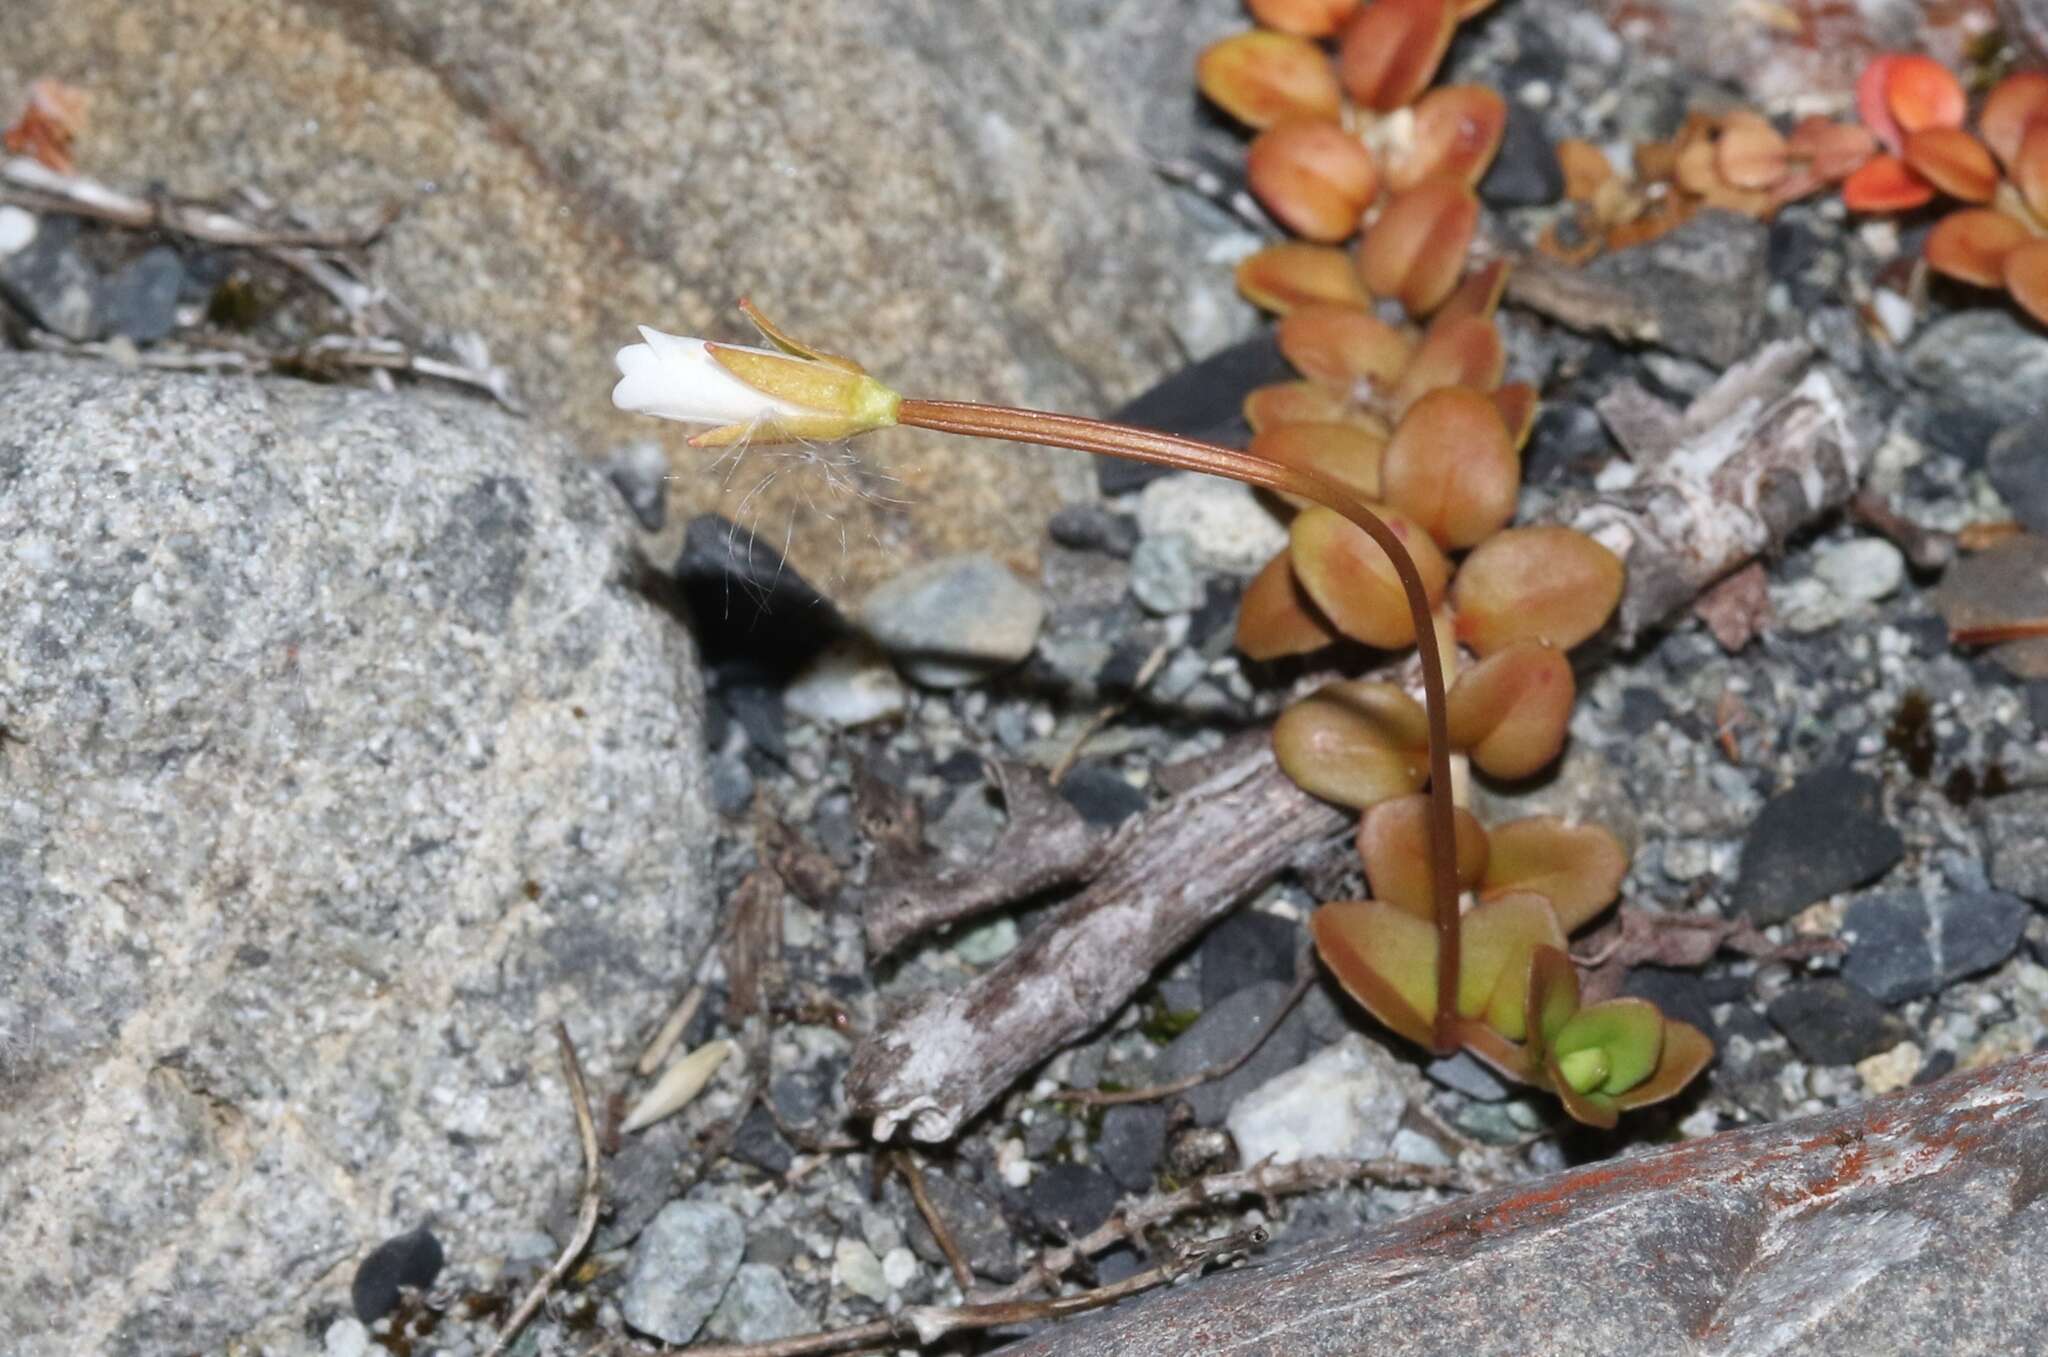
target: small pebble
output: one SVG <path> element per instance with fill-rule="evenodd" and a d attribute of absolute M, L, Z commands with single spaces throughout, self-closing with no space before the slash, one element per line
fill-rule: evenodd
<path fill-rule="evenodd" d="M 1133 552 L 1131 563 L 1130 589 L 1133 596 L 1147 611 L 1159 616 L 1191 612 L 1202 603 L 1204 595 L 1203 581 L 1194 568 L 1187 539 L 1178 532 L 1144 538 Z"/>
<path fill-rule="evenodd" d="M 739 1267 L 745 1248 L 745 1229 L 735 1212 L 717 1202 L 684 1200 L 669 1203 L 652 1220 L 634 1244 L 619 1295 L 619 1307 L 628 1324 L 669 1344 L 690 1343 L 720 1300 Z"/>
<path fill-rule="evenodd" d="M 816 1321 L 792 1296 L 781 1268 L 762 1261 L 743 1262 L 703 1329 L 708 1338 L 725 1343 L 762 1343 L 791 1337 L 811 1331 Z"/>
<path fill-rule="evenodd" d="M 1912 1041 L 1903 1041 L 1890 1049 L 1857 1062 L 1856 1069 L 1868 1093 L 1877 1096 L 1910 1086 L 1919 1070 L 1923 1059 L 1921 1048 Z"/>
<path fill-rule="evenodd" d="M 833 1278 L 837 1285 L 879 1304 L 888 1302 L 892 1289 L 880 1261 L 864 1241 L 856 1238 L 841 1238 L 834 1247 Z"/>
<path fill-rule="evenodd" d="M 1250 577 L 1288 545 L 1288 530 L 1248 486 L 1216 477 L 1181 472 L 1155 481 L 1145 487 L 1138 499 L 1137 520 L 1142 537 L 1149 539 L 1177 533 L 1185 538 L 1192 563 L 1199 569 Z"/>
<path fill-rule="evenodd" d="M 1029 656 L 1046 613 L 1042 596 L 991 555 L 970 553 L 948 557 L 912 568 L 874 589 L 862 603 L 858 616 L 868 632 L 912 679 L 929 687 L 950 688 L 972 684 L 1012 666 Z"/>
<path fill-rule="evenodd" d="M 361 1322 L 353 1318 L 343 1317 L 330 1324 L 323 1335 L 324 1357 L 368 1357 L 371 1351 L 371 1335 Z"/>
<path fill-rule="evenodd" d="M 882 1260 L 882 1269 L 884 1280 L 892 1291 L 902 1291 L 919 1275 L 919 1266 L 916 1256 L 909 1248 L 899 1245 L 885 1254 Z"/>
<path fill-rule="evenodd" d="M 1385 1156 L 1406 1105 L 1387 1053 L 1356 1032 L 1294 1069 L 1277 1076 L 1239 1100 L 1230 1108 L 1226 1123 L 1246 1163 L 1266 1161 L 1285 1163 L 1322 1156 L 1368 1159 Z"/>
<path fill-rule="evenodd" d="M 1905 562 L 1902 553 L 1888 541 L 1867 537 L 1830 545 L 1817 553 L 1813 572 L 1837 595 L 1851 602 L 1868 603 L 1888 597 L 1900 588 L 1905 576 Z"/>
<path fill-rule="evenodd" d="M 880 650 L 863 637 L 846 637 L 823 650 L 789 686 L 783 698 L 789 712 L 823 727 L 847 729 L 902 715 L 908 705 L 908 690 Z"/>

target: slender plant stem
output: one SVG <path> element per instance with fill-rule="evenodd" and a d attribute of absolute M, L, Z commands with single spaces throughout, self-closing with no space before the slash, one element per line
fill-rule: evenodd
<path fill-rule="evenodd" d="M 1444 669 L 1427 592 L 1405 545 L 1365 501 L 1340 485 L 1313 472 L 1280 465 L 1238 450 L 1132 426 L 1074 416 L 974 403 L 904 399 L 897 415 L 900 424 L 946 433 L 1062 447 L 1219 476 L 1280 493 L 1302 496 L 1335 511 L 1364 531 L 1388 554 L 1408 600 L 1420 655 L 1429 738 L 1430 853 L 1437 940 L 1437 999 L 1432 1032 L 1435 1051 L 1447 1055 L 1457 1048 L 1455 1003 L 1459 985 L 1460 919 L 1456 883 L 1454 820 Z"/>

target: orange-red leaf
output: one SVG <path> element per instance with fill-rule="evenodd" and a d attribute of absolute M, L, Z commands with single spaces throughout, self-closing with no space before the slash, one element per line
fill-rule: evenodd
<path fill-rule="evenodd" d="M 1423 920 L 1435 919 L 1428 795 L 1419 793 L 1381 802 L 1362 816 L 1357 844 L 1373 896 Z M 1486 871 L 1487 835 L 1475 817 L 1461 807 L 1454 811 L 1455 858 L 1460 892 L 1471 889 Z"/>
<path fill-rule="evenodd" d="M 1384 683 L 1355 681 L 1330 684 L 1288 708 L 1275 723 L 1273 734 L 1276 759 L 1289 778 L 1311 794 L 1362 811 L 1380 801 L 1416 792 L 1427 782 L 1428 756 L 1427 718 L 1421 705 L 1400 688 Z"/>
<path fill-rule="evenodd" d="M 1362 383 L 1373 388 L 1390 387 L 1408 365 L 1413 344 L 1409 337 L 1362 307 L 1310 303 L 1291 310 L 1278 324 L 1275 338 L 1282 354 L 1301 374 L 1338 392 L 1350 393 Z"/>
<path fill-rule="evenodd" d="M 1519 462 L 1498 410 L 1487 394 L 1464 387 L 1444 387 L 1420 396 L 1395 428 L 1381 461 L 1380 476 L 1384 499 L 1425 529 L 1439 546 L 1451 551 L 1474 546 L 1502 528 L 1513 517 L 1519 486 Z"/>
<path fill-rule="evenodd" d="M 1479 216 L 1479 202 L 1470 188 L 1455 181 L 1430 181 L 1392 199 L 1363 237 L 1359 249 L 1359 268 L 1367 286 L 1375 295 L 1396 297 L 1413 317 L 1428 314 L 1451 295 L 1458 281 Z"/>
<path fill-rule="evenodd" d="M 1873 157 L 1844 181 L 1842 187 L 1842 200 L 1854 212 L 1892 212 L 1908 210 L 1930 201 L 1934 195 L 1934 187 L 1897 157 L 1889 154 Z"/>
<path fill-rule="evenodd" d="M 1314 505 L 1297 516 L 1290 527 L 1291 559 L 1303 588 L 1340 632 L 1368 645 L 1392 649 L 1415 643 L 1415 629 L 1407 597 L 1387 553 L 1367 533 L 1333 510 Z M 1441 599 L 1450 574 L 1449 563 L 1421 527 L 1398 512 L 1383 510 L 1379 516 L 1412 558 L 1431 608 Z"/>
<path fill-rule="evenodd" d="M 1295 580 L 1289 553 L 1283 549 L 1253 578 L 1241 597 L 1235 637 L 1238 650 L 1257 662 L 1315 651 L 1335 641 L 1339 636 Z"/>
<path fill-rule="evenodd" d="M 1457 21 L 1457 12 L 1449 0 L 1375 0 L 1344 29 L 1338 53 L 1338 75 L 1346 92 L 1359 104 L 1383 113 L 1410 104 L 1428 87 L 1447 50 Z"/>
<path fill-rule="evenodd" d="M 1983 139 L 2001 163 L 2010 168 L 2017 158 L 2026 133 L 2033 124 L 2048 116 L 2048 72 L 2022 71 L 2008 76 L 1995 87 L 1985 101 L 1977 121 Z"/>
<path fill-rule="evenodd" d="M 2013 297 L 2037 322 L 2048 325 L 2048 240 L 2032 240 L 2014 249 L 2005 257 L 2003 269 L 2005 285 Z"/>
<path fill-rule="evenodd" d="M 1254 437 L 1248 449 L 1252 455 L 1286 466 L 1314 473 L 1345 487 L 1366 501 L 1377 501 L 1380 497 L 1380 469 L 1387 439 L 1353 423 L 1292 423 L 1269 427 Z M 1307 507 L 1309 501 L 1289 495 L 1283 496 L 1298 507 Z"/>
<path fill-rule="evenodd" d="M 1261 129 L 1289 118 L 1337 118 L 1343 97 L 1327 56 L 1314 42 L 1286 34 L 1254 30 L 1225 38 L 1204 51 L 1197 61 L 1197 83 L 1205 95 L 1244 124 Z"/>
<path fill-rule="evenodd" d="M 1452 686 L 1446 704 L 1452 747 L 1469 753 L 1476 765 L 1491 776 L 1512 780 L 1531 776 L 1554 761 L 1563 747 L 1576 690 L 1571 667 L 1561 651 L 1538 642 L 1524 641 L 1502 648 L 1463 672 Z"/>
<path fill-rule="evenodd" d="M 1265 247 L 1241 261 L 1236 269 L 1236 284 L 1246 299 L 1263 309 L 1283 316 L 1296 307 L 1315 302 L 1363 306 L 1371 302 L 1350 256 L 1338 248 L 1297 242 L 1283 242 Z"/>
<path fill-rule="evenodd" d="M 1623 562 L 1597 541 L 1572 529 L 1553 524 L 1507 529 L 1487 539 L 1465 559 L 1451 592 L 1461 640 L 1483 656 L 1521 640 L 1541 640 L 1566 651 L 1599 631 L 1618 604 L 1624 581 Z"/>
<path fill-rule="evenodd" d="M 1404 192 L 1429 179 L 1449 177 L 1475 187 L 1493 160 L 1504 134 L 1507 114 L 1505 102 L 1497 92 L 1481 86 L 1447 86 L 1427 91 L 1415 105 L 1412 138 L 1405 152 L 1388 166 L 1387 186 L 1395 193 Z"/>
<path fill-rule="evenodd" d="M 1370 150 L 1333 120 L 1293 119 L 1274 124 L 1254 139 L 1247 157 L 1247 177 L 1252 193 L 1284 227 L 1313 242 L 1333 243 L 1347 239 L 1355 232 L 1360 216 L 1377 192 L 1378 173 Z"/>
<path fill-rule="evenodd" d="M 1264 28 L 1307 38 L 1322 38 L 1335 35 L 1357 10 L 1360 0 L 1249 0 L 1248 7 L 1254 19 Z"/>
<path fill-rule="evenodd" d="M 2007 214 L 1986 208 L 1971 208 L 1949 214 L 1936 223 L 1925 241 L 1924 254 L 1929 265 L 1939 273 L 1982 287 L 2003 287 L 2005 259 L 2013 250 L 2033 239 L 2026 227 Z"/>
<path fill-rule="evenodd" d="M 1998 167 L 1989 150 L 1973 136 L 1958 128 L 1936 127 L 1908 133 L 1903 157 L 1909 167 L 1939 190 L 1965 202 L 1985 203 L 1991 200 L 1999 181 Z"/>
<path fill-rule="evenodd" d="M 1885 102 L 1900 132 L 1906 135 L 1933 128 L 1961 128 L 1967 112 L 1967 97 L 1960 83 L 1948 69 L 1930 57 L 1915 53 L 1892 57 L 1884 78 Z"/>

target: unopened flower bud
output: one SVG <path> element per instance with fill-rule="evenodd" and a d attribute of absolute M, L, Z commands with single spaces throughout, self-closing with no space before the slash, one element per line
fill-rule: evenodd
<path fill-rule="evenodd" d="M 777 349 L 770 350 L 674 336 L 640 326 L 643 342 L 619 350 L 616 361 L 622 377 L 613 392 L 614 404 L 622 410 L 711 427 L 689 440 L 695 446 L 718 446 L 745 440 L 761 443 L 840 440 L 894 424 L 901 397 L 865 373 L 856 363 L 794 343 L 746 307 Z"/>

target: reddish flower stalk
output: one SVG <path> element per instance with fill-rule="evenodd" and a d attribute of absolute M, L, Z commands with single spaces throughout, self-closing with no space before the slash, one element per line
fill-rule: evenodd
<path fill-rule="evenodd" d="M 1333 481 L 1312 472 L 1270 462 L 1242 451 L 1132 426 L 1075 416 L 974 403 L 904 398 L 896 413 L 897 423 L 945 433 L 1061 447 L 1227 478 L 1279 493 L 1299 496 L 1329 507 L 1368 534 L 1389 556 L 1410 605 L 1420 658 L 1429 735 L 1430 858 L 1437 947 L 1437 999 L 1432 1031 L 1435 1051 L 1446 1056 L 1458 1048 L 1456 1005 L 1459 982 L 1460 928 L 1444 668 L 1427 592 L 1406 547 L 1362 499 Z"/>

